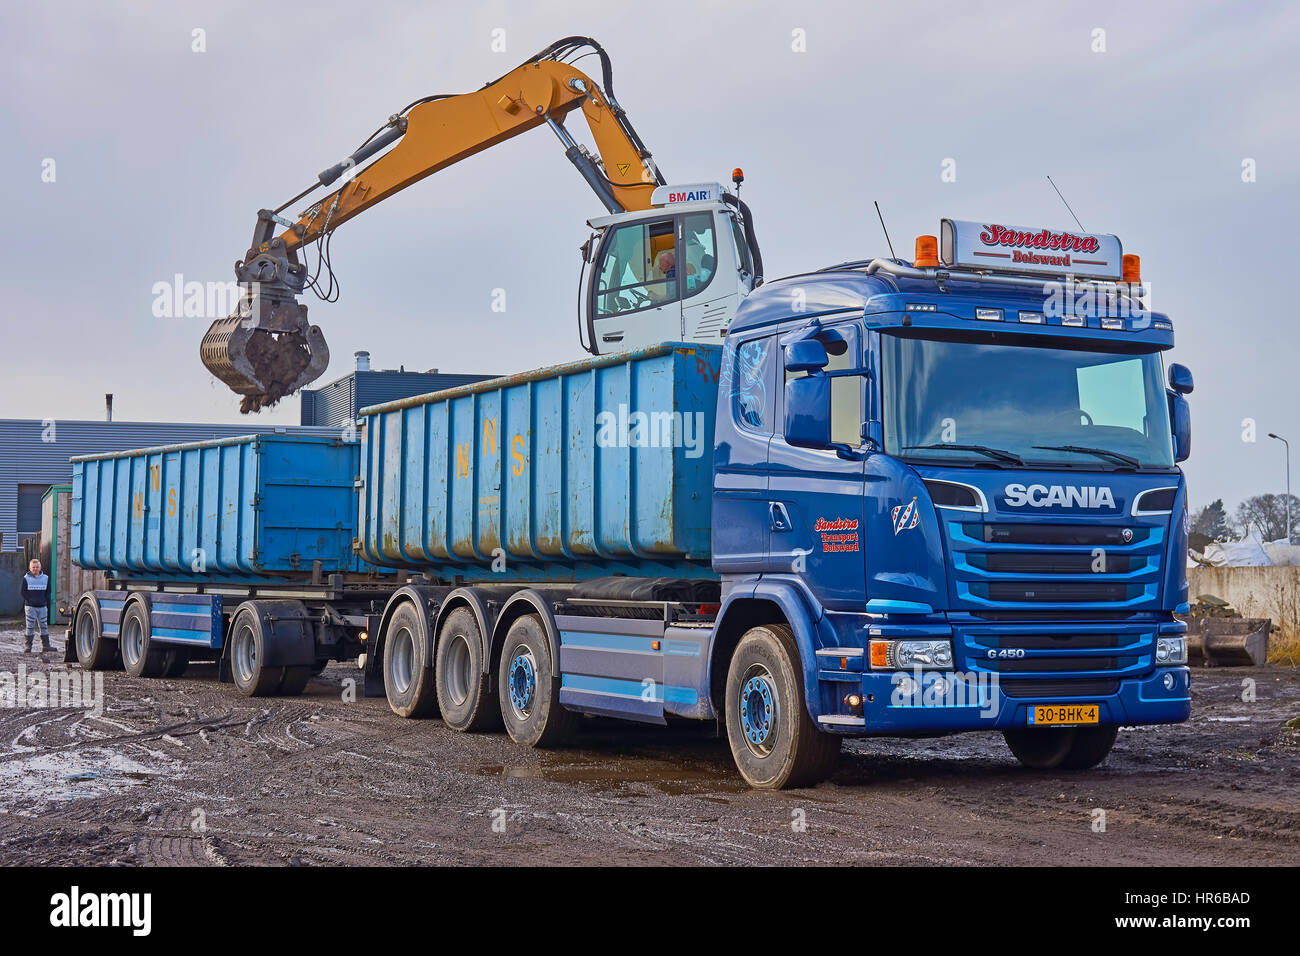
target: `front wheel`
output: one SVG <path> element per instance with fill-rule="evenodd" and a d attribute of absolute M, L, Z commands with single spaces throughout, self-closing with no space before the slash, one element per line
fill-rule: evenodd
<path fill-rule="evenodd" d="M 841 738 L 819 731 L 810 717 L 805 703 L 799 654 L 790 628 L 784 625 L 765 625 L 750 629 L 742 638 L 731 660 L 726 688 L 725 715 L 729 742 L 736 766 L 748 784 L 757 789 L 782 789 L 813 785 L 831 775 L 840 750 Z"/>

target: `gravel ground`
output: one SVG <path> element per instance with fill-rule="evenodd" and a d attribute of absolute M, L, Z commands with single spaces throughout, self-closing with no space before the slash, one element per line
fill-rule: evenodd
<path fill-rule="evenodd" d="M 502 734 L 460 735 L 435 720 L 404 721 L 392 715 L 384 699 L 346 700 L 345 688 L 360 672 L 333 664 L 299 698 L 251 700 L 215 681 L 215 665 L 195 665 L 180 679 L 134 680 L 117 671 L 103 675 L 103 711 L 0 707 L 0 865 L 619 864 L 970 864 L 1271 865 L 1300 863 L 1300 732 L 1284 725 L 1300 715 L 1300 669 L 1278 668 L 1196 670 L 1192 719 L 1184 725 L 1125 729 L 1104 766 L 1083 774 L 1025 771 L 996 734 L 970 734 L 942 739 L 850 741 L 832 780 L 815 788 L 779 793 L 750 792 L 733 769 L 725 741 L 696 725 L 660 729 L 592 719 L 572 749 L 545 753 L 518 747 Z M 61 651 L 46 661 L 20 655 L 20 632 L 0 630 L 0 673 L 64 671 Z M 1256 700 L 1242 701 L 1244 682 L 1253 682 Z"/>

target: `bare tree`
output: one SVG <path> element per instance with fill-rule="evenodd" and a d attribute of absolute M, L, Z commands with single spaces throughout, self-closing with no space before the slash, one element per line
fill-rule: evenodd
<path fill-rule="evenodd" d="M 1247 536 L 1252 530 L 1257 532 L 1265 542 L 1285 538 L 1287 529 L 1287 496 L 1268 493 L 1250 497 L 1238 505 L 1234 517 L 1234 530 L 1243 537 Z M 1300 516 L 1300 500 L 1292 494 L 1290 507 L 1293 518 Z"/>

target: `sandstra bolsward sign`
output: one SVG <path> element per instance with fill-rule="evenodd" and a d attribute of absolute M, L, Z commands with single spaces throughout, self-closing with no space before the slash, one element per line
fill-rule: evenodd
<path fill-rule="evenodd" d="M 1062 275 L 1118 281 L 1122 276 L 1122 246 L 1117 236 L 1106 234 L 1091 234 L 1078 231 L 1060 231 L 1044 228 L 1010 226 L 992 222 L 976 222 L 945 219 L 941 221 L 940 258 L 945 266 L 978 269 Z"/>

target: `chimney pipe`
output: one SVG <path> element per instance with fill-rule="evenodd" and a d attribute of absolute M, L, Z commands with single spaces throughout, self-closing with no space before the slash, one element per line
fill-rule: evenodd
<path fill-rule="evenodd" d="M 113 393 L 106 393 L 105 398 L 105 406 L 106 422 L 112 422 L 113 418 Z"/>
<path fill-rule="evenodd" d="M 369 371 L 371 367 L 370 362 L 370 352 L 363 350 L 354 352 L 355 362 L 355 371 Z"/>

